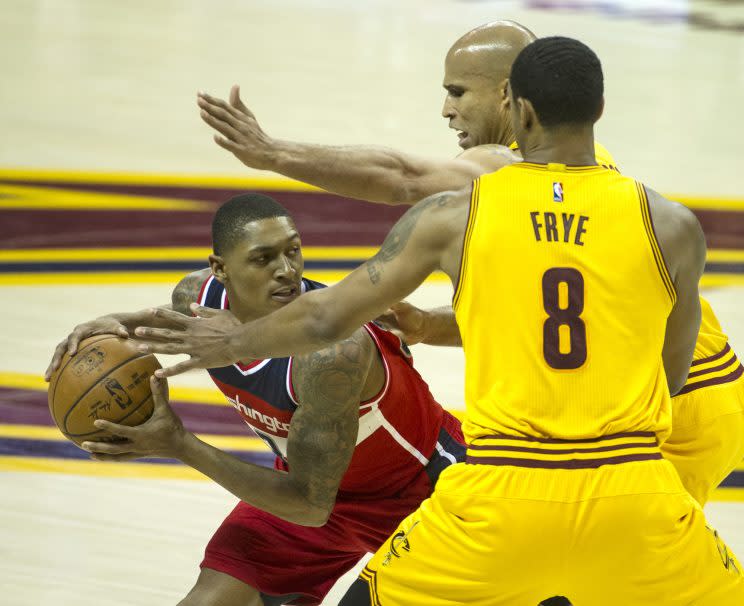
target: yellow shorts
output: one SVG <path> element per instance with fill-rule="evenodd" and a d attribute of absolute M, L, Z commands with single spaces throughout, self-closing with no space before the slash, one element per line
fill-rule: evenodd
<path fill-rule="evenodd" d="M 662 453 L 676 468 L 686 489 L 703 505 L 709 500 L 712 492 L 744 459 L 744 370 L 728 346 L 720 355 L 694 362 L 688 381 L 681 394 L 672 398 L 672 434 L 661 447 Z"/>
<path fill-rule="evenodd" d="M 614 444 L 628 452 L 630 442 L 610 439 L 600 443 L 583 441 L 570 451 L 562 442 L 563 454 L 519 454 L 519 463 L 503 462 L 511 454 L 468 450 L 469 461 L 499 458 L 496 464 L 461 463 L 450 467 L 441 475 L 434 494 L 408 517 L 368 563 L 342 605 L 372 604 L 386 606 L 452 606 L 462 604 L 485 606 L 535 606 L 551 596 L 565 596 L 576 606 L 683 606 L 694 605 L 739 606 L 744 605 L 744 578 L 741 567 L 714 531 L 707 528 L 701 507 L 685 490 L 674 467 L 660 456 L 659 448 L 645 447 L 642 451 L 656 456 L 626 456 L 612 451 Z M 556 449 L 557 439 L 550 444 L 530 442 L 530 451 Z M 601 457 L 600 467 L 591 465 Z"/>

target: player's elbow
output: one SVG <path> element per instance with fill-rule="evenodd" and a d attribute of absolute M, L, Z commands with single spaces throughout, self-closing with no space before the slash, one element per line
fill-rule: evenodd
<path fill-rule="evenodd" d="M 674 396 L 683 388 L 686 383 L 687 379 L 688 372 L 686 370 L 683 374 L 679 374 L 675 377 L 667 376 L 667 382 L 670 394 Z"/>

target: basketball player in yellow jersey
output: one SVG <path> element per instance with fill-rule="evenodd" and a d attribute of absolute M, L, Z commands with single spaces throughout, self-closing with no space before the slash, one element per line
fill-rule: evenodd
<path fill-rule="evenodd" d="M 445 63 L 444 87 L 447 92 L 442 113 L 456 132 L 463 152 L 458 158 L 440 161 L 422 158 L 389 149 L 367 146 L 328 146 L 276 140 L 265 134 L 251 112 L 241 101 L 237 87 L 232 90 L 229 103 L 205 94 L 198 98 L 204 120 L 220 133 L 215 140 L 250 167 L 272 170 L 342 195 L 390 204 L 412 204 L 434 193 L 466 187 L 473 179 L 521 159 L 513 150 L 517 147 L 509 118 L 506 84 L 514 57 L 536 37 L 531 31 L 514 22 L 500 21 L 478 27 L 458 39 L 448 52 Z M 744 459 L 744 371 L 730 348 L 710 305 L 701 299 L 703 315 L 688 391 L 673 399 L 673 429 L 662 450 L 674 464 L 688 490 L 704 505 L 715 487 Z M 433 310 L 425 315 L 405 304 L 396 307 L 400 327 L 413 345 L 427 333 L 426 344 L 460 345 L 460 334 L 451 308 Z M 616 169 L 615 160 L 605 148 L 595 141 L 595 156 L 598 164 Z"/>
<path fill-rule="evenodd" d="M 196 367 L 217 367 L 236 359 L 273 357 L 312 350 L 340 339 L 415 289 L 433 270 L 442 269 L 456 286 L 455 302 L 466 358 L 468 462 L 448 468 L 432 497 L 410 516 L 371 561 L 342 604 L 425 606 L 462 604 L 532 606 L 552 595 L 566 595 L 576 606 L 727 605 L 744 604 L 742 569 L 717 536 L 706 528 L 704 515 L 658 447 L 671 428 L 669 393 L 684 386 L 693 354 L 700 315 L 697 285 L 706 257 L 703 234 L 693 214 L 628 178 L 595 164 L 592 127 L 603 108 L 602 75 L 598 59 L 584 44 L 564 38 L 546 38 L 529 45 L 514 62 L 511 81 L 511 111 L 516 136 L 526 160 L 477 180 L 471 189 L 436 195 L 415 206 L 394 226 L 377 255 L 335 286 L 309 293 L 256 322 L 236 326 L 229 313 L 191 306 L 200 319 L 155 309 L 153 317 L 171 328 L 136 328 L 143 352 L 190 354 L 190 359 L 156 373 L 166 377 Z"/>

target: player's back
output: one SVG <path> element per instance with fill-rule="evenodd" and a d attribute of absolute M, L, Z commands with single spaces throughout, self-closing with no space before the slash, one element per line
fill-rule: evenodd
<path fill-rule="evenodd" d="M 572 440 L 629 432 L 657 433 L 662 441 L 670 426 L 670 402 L 661 356 L 667 318 L 676 296 L 654 233 L 644 187 L 631 179 L 600 166 L 574 167 L 520 163 L 482 177 L 475 182 L 460 278 L 454 304 L 466 354 L 466 440 L 496 433 Z"/>

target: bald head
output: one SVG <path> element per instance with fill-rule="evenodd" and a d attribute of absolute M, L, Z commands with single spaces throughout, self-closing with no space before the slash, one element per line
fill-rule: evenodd
<path fill-rule="evenodd" d="M 447 53 L 447 61 L 454 60 L 458 63 L 465 61 L 482 75 L 498 81 L 508 78 L 511 66 L 519 53 L 528 45 L 536 39 L 535 35 L 527 28 L 513 21 L 494 21 L 480 26 L 468 32 L 456 41 Z"/>
<path fill-rule="evenodd" d="M 443 116 L 449 120 L 450 128 L 458 131 L 459 145 L 465 149 L 478 145 L 495 143 L 508 146 L 513 140 L 508 112 L 507 82 L 512 64 L 521 51 L 537 38 L 525 27 L 512 21 L 496 21 L 475 28 L 458 39 L 448 52 L 445 61 L 445 75 L 443 85 L 448 92 L 443 109 Z"/>

